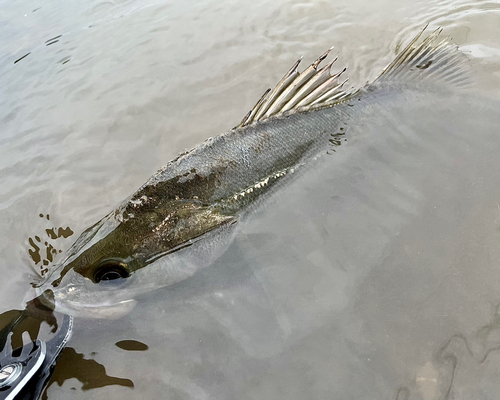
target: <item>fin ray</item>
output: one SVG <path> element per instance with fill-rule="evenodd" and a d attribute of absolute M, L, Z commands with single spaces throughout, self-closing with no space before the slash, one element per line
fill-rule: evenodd
<path fill-rule="evenodd" d="M 299 59 L 285 75 L 270 93 L 268 97 L 268 101 L 263 105 L 261 105 L 255 114 L 255 119 L 258 120 L 265 113 L 266 113 L 269 108 L 273 103 L 277 97 L 281 94 L 285 87 L 289 85 L 295 78 L 298 74 L 298 67 L 302 59 Z"/>
<path fill-rule="evenodd" d="M 343 90 L 343 86 L 349 80 L 339 81 L 346 68 L 335 74 L 331 74 L 331 68 L 338 58 L 334 59 L 322 68 L 318 69 L 322 61 L 326 59 L 333 47 L 319 57 L 308 67 L 299 73 L 298 69 L 301 59 L 296 62 L 273 89 L 269 88 L 236 128 L 240 128 L 288 112 L 302 112 L 334 105 L 344 101 L 359 90 Z M 422 39 L 423 34 L 427 27 L 426 25 L 395 58 L 382 71 L 373 82 L 364 86 L 369 87 L 382 84 L 387 85 L 415 85 L 421 83 L 434 84 L 439 83 L 454 86 L 466 86 L 470 81 L 466 66 L 468 60 L 448 36 L 441 39 L 442 28 L 438 28 Z"/>
<path fill-rule="evenodd" d="M 255 122 L 264 120 L 274 116 L 282 114 L 286 112 L 301 111 L 306 111 L 313 108 L 319 108 L 327 105 L 334 100 L 341 98 L 349 94 L 341 90 L 342 86 L 339 81 L 341 73 L 345 72 L 346 68 L 338 73 L 332 75 L 331 69 L 337 58 L 336 58 L 323 67 L 319 69 L 321 62 L 325 60 L 333 48 L 333 46 L 315 60 L 311 65 L 301 72 L 297 70 L 302 59 L 299 59 L 272 90 L 268 89 L 257 103 L 236 128 L 247 126 Z"/>
<path fill-rule="evenodd" d="M 465 86 L 470 82 L 467 65 L 468 59 L 451 40 L 448 36 L 441 39 L 442 28 L 435 29 L 426 39 L 419 41 L 426 27 L 417 35 L 379 75 L 370 86 L 380 84 L 396 85 L 434 84 L 444 84 L 454 86 Z"/>

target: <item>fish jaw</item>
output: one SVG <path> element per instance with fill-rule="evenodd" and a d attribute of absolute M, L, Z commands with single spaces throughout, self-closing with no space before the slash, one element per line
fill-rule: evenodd
<path fill-rule="evenodd" d="M 145 267 L 134 272 L 128 277 L 111 281 L 102 281 L 97 283 L 84 276 L 72 268 L 65 269 L 62 264 L 51 276 L 46 282 L 36 289 L 37 294 L 45 304 L 59 312 L 82 318 L 117 319 L 129 313 L 135 306 L 137 297 L 157 289 L 170 286 L 189 278 L 201 269 L 210 265 L 225 251 L 231 242 L 237 224 L 232 224 L 224 224 L 219 228 L 206 233 L 203 237 L 176 251 L 154 259 Z"/>
<path fill-rule="evenodd" d="M 50 279 L 35 290 L 35 294 L 42 304 L 58 312 L 79 318 L 90 319 L 118 319 L 125 316 L 131 312 L 137 303 L 136 297 L 159 288 L 168 286 L 186 279 L 192 276 L 200 269 L 209 265 L 223 252 L 230 241 L 232 234 L 232 229 L 228 229 L 221 235 L 216 235 L 208 240 L 202 240 L 185 249 L 166 257 L 160 258 L 151 264 L 150 268 L 137 271 L 130 276 L 116 281 L 95 283 L 72 269 L 65 272 L 61 279 Z M 220 246 L 220 239 L 222 235 L 224 245 Z M 215 246 L 211 245 L 206 243 L 215 243 Z"/>
<path fill-rule="evenodd" d="M 128 299 L 115 304 L 109 305 L 89 305 L 83 306 L 79 303 L 74 304 L 73 302 L 69 301 L 62 304 L 55 301 L 55 309 L 59 312 L 70 315 L 74 317 L 88 319 L 110 319 L 112 320 L 121 318 L 130 313 L 134 308 L 137 303 L 137 301 L 133 299 Z"/>
<path fill-rule="evenodd" d="M 45 306 L 58 312 L 80 318 L 97 319 L 118 319 L 130 313 L 137 303 L 135 299 L 128 297 L 123 288 L 117 289 L 111 287 L 107 290 L 96 291 L 94 283 L 88 279 L 72 271 L 70 271 L 63 279 L 58 286 L 54 286 L 50 281 L 35 289 L 36 298 Z"/>

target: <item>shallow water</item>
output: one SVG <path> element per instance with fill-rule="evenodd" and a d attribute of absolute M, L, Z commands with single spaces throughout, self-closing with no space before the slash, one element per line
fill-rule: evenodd
<path fill-rule="evenodd" d="M 332 398 L 345 399 L 498 399 L 500 305 L 500 181 L 498 153 L 500 31 L 498 2 L 432 1 L 413 2 L 343 1 L 221 3 L 206 0 L 197 2 L 138 1 L 90 2 L 69 5 L 59 1 L 10 3 L 0 10 L 0 102 L 0 173 L 2 312 L 20 308 L 29 285 L 32 265 L 30 237 L 40 247 L 41 259 L 48 259 L 45 242 L 64 252 L 76 236 L 140 186 L 158 168 L 184 150 L 237 124 L 268 86 L 275 84 L 301 54 L 309 62 L 331 45 L 341 54 L 337 69 L 348 63 L 352 87 L 374 78 L 393 57 L 397 49 L 427 23 L 442 27 L 469 56 L 476 83 L 471 92 L 454 99 L 433 95 L 409 109 L 403 105 L 386 112 L 375 110 L 350 131 L 349 141 L 325 163 L 282 192 L 246 225 L 226 254 L 218 262 L 187 281 L 144 297 L 131 314 L 117 321 L 75 320 L 75 333 L 54 374 L 62 385 L 52 384 L 47 393 L 49 399 L 69 398 L 276 399 Z M 114 344 L 127 339 L 147 344 L 147 351 L 129 351 Z M 70 227 L 77 235 L 52 239 L 45 229 Z M 104 379 L 100 363 L 115 380 Z"/>

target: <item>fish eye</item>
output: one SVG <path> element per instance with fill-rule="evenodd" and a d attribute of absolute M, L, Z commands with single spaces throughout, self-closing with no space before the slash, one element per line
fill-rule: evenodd
<path fill-rule="evenodd" d="M 129 271 L 126 264 L 122 262 L 115 260 L 105 260 L 99 264 L 94 273 L 94 282 L 98 283 L 102 281 L 112 281 L 120 279 L 129 277 L 130 275 Z"/>

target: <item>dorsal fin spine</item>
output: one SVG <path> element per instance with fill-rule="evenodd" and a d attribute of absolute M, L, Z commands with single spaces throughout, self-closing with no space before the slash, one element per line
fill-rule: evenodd
<path fill-rule="evenodd" d="M 331 95 L 330 97 L 326 97 L 321 103 L 325 103 L 327 104 L 349 96 L 353 93 L 347 92 L 339 91 L 348 81 L 350 79 L 346 78 L 343 82 L 336 87 L 334 88 L 330 91 Z M 320 103 L 319 100 L 318 103 Z"/>
<path fill-rule="evenodd" d="M 380 75 L 382 75 L 387 71 L 396 66 L 399 66 L 400 64 L 401 59 L 407 56 L 403 50 L 401 53 L 397 55 L 395 59 L 386 67 L 383 69 Z M 422 35 L 425 29 L 425 28 L 409 43 L 410 44 L 406 47 L 409 48 L 415 44 Z"/>
<path fill-rule="evenodd" d="M 297 76 L 296 76 L 294 81 L 281 93 L 274 103 L 268 110 L 264 116 L 267 118 L 273 114 L 277 113 L 282 110 L 284 105 L 290 100 L 300 87 L 312 77 L 316 71 L 316 68 L 311 65 L 311 66 Z"/>
<path fill-rule="evenodd" d="M 247 124 L 251 123 L 254 120 L 260 119 L 272 104 L 275 99 L 279 96 L 289 83 L 294 80 L 298 74 L 299 76 L 298 67 L 302 59 L 300 57 L 292 67 L 283 77 L 277 85 L 272 89 L 267 98 L 268 102 L 263 108 L 261 104 L 253 115 L 255 116 L 251 119 L 248 118 Z M 250 117 L 251 111 L 248 117 Z"/>
<path fill-rule="evenodd" d="M 313 102 L 316 98 L 316 91 L 330 90 L 330 87 L 334 87 L 337 82 L 335 77 L 330 77 L 312 90 L 300 101 L 294 106 L 299 107 L 304 107 L 308 105 Z"/>
<path fill-rule="evenodd" d="M 333 78 L 330 71 L 333 64 L 337 59 L 337 57 L 328 64 L 320 70 L 299 88 L 292 99 L 291 99 L 283 106 L 282 111 L 286 111 L 294 107 L 300 103 L 302 98 L 309 96 L 309 94 L 313 92 L 321 85 L 326 81 Z"/>
<path fill-rule="evenodd" d="M 328 70 L 328 75 L 324 74 L 322 80 L 325 78 L 327 79 L 321 82 L 316 86 L 300 101 L 295 105 L 298 107 L 304 107 L 308 105 L 317 99 L 318 93 L 324 93 L 328 92 L 333 88 L 338 86 L 338 79 L 345 69 L 340 72 L 334 75 L 330 75 L 330 73 Z"/>
<path fill-rule="evenodd" d="M 255 118 L 255 115 L 258 111 L 261 106 L 264 102 L 269 96 L 269 92 L 270 94 L 271 90 L 269 87 L 260 99 L 258 103 L 256 105 L 245 118 L 246 121 L 250 121 L 247 123 L 251 123 Z"/>
<path fill-rule="evenodd" d="M 264 115 L 264 118 L 267 118 L 274 114 L 285 111 L 284 106 L 289 102 L 302 86 L 307 83 L 310 79 L 318 73 L 317 68 L 321 62 L 326 58 L 333 48 L 331 47 L 306 69 L 295 77 L 294 81 L 289 84 L 276 99 Z"/>
<path fill-rule="evenodd" d="M 339 89 L 346 83 L 348 79 L 344 80 L 344 82 L 340 83 L 338 83 L 338 79 L 343 72 L 345 72 L 346 68 L 343 69 L 345 70 L 343 70 L 336 75 L 336 80 L 337 84 L 331 87 L 326 89 L 325 93 L 320 96 L 309 104 L 309 105 L 314 106 L 314 105 L 322 103 L 330 99 L 334 94 Z"/>
<path fill-rule="evenodd" d="M 323 67 L 319 68 L 321 62 L 330 54 L 333 47 L 325 52 L 303 71 L 299 73 L 298 69 L 301 59 L 299 59 L 272 90 L 268 90 L 257 103 L 236 128 L 247 126 L 255 122 L 264 120 L 279 114 L 291 111 L 305 111 L 313 106 L 317 108 L 326 105 L 324 100 L 342 98 L 348 94 L 344 92 L 338 93 L 343 84 L 339 84 L 339 77 L 345 70 L 333 75 L 331 73 L 331 69 L 337 58 L 336 58 Z"/>

